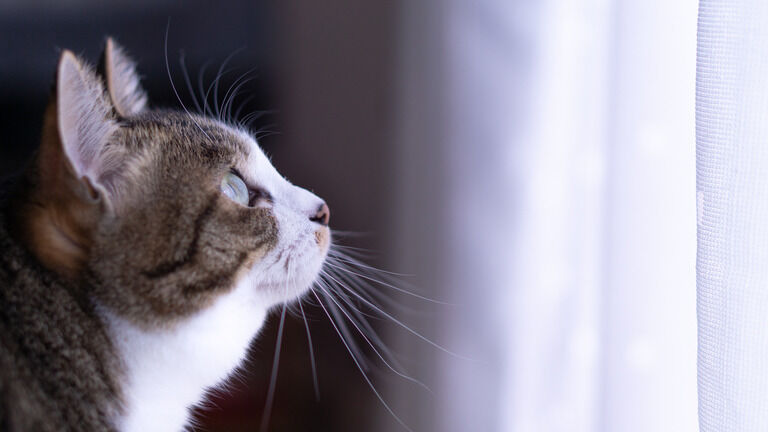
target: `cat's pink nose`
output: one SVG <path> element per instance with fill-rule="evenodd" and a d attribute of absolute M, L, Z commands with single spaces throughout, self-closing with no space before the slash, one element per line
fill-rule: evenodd
<path fill-rule="evenodd" d="M 330 212 L 329 207 L 324 202 L 319 208 L 316 214 L 310 218 L 311 221 L 316 222 L 324 226 L 328 226 L 330 217 Z"/>

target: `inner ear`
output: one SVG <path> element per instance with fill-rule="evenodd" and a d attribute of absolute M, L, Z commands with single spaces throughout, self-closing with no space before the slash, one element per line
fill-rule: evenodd
<path fill-rule="evenodd" d="M 57 78 L 56 106 L 58 129 L 62 148 L 78 179 L 85 176 L 97 183 L 100 176 L 105 170 L 105 165 L 111 158 L 105 147 L 108 137 L 113 133 L 117 126 L 111 117 L 112 107 L 104 94 L 101 82 L 88 66 L 69 51 L 64 51 L 60 59 Z"/>
<path fill-rule="evenodd" d="M 147 95 L 140 83 L 140 79 L 136 71 L 135 64 L 127 55 L 124 49 L 115 42 L 112 38 L 108 38 L 103 53 L 101 66 L 103 71 L 108 93 L 117 114 L 122 117 L 128 117 L 140 113 L 146 109 L 147 101 Z"/>

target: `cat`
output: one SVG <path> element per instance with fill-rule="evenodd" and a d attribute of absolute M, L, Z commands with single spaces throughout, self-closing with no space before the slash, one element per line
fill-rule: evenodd
<path fill-rule="evenodd" d="M 330 248 L 329 208 L 322 199 L 282 178 L 248 131 L 219 120 L 183 111 L 150 109 L 134 63 L 113 39 L 107 39 L 98 71 L 70 51 L 61 52 L 53 94 L 45 112 L 40 147 L 26 171 L 5 191 L 0 212 L 0 431 L 112 430 L 117 431 L 179 431 L 188 425 L 191 407 L 203 400 L 206 390 L 224 381 L 239 366 L 271 307 L 295 300 L 306 292 L 318 276 Z"/>

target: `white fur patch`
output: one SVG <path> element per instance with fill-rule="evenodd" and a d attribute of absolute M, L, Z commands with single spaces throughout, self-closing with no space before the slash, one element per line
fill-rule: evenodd
<path fill-rule="evenodd" d="M 201 401 L 207 389 L 223 382 L 244 359 L 248 345 L 261 327 L 267 313 L 267 305 L 260 303 L 253 281 L 246 276 L 231 293 L 221 297 L 209 308 L 169 330 L 143 331 L 123 320 L 106 312 L 107 318 L 125 367 L 126 377 L 123 387 L 125 397 L 124 416 L 116 420 L 116 427 L 122 431 L 181 431 L 189 417 L 189 408 Z"/>

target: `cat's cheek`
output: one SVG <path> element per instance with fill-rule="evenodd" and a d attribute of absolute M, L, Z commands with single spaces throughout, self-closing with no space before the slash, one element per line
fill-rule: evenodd
<path fill-rule="evenodd" d="M 304 264 L 303 285 L 296 288 L 303 292 L 310 288 L 312 284 L 316 281 L 321 271 L 330 248 L 331 240 L 331 231 L 327 226 L 313 230 L 312 234 L 307 236 L 306 246 L 300 259 Z"/>

